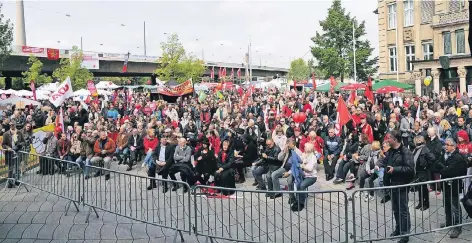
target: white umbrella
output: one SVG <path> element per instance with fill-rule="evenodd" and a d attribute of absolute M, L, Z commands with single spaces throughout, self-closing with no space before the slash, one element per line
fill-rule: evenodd
<path fill-rule="evenodd" d="M 98 89 L 114 89 L 122 87 L 120 86 L 119 86 L 110 81 L 101 81 L 94 86 Z"/>
<path fill-rule="evenodd" d="M 20 97 L 15 96 L 7 99 L 3 100 L 0 101 L 0 105 L 16 104 L 21 103 L 21 105 L 25 106 L 29 105 L 33 105 L 38 106 L 40 105 L 40 102 L 39 102 L 32 100 Z"/>
<path fill-rule="evenodd" d="M 19 90 L 21 91 L 17 91 L 17 96 L 26 97 L 31 97 L 33 96 L 33 92 L 32 91 L 24 90 Z"/>
<path fill-rule="evenodd" d="M 97 91 L 99 95 L 110 95 L 113 94 L 109 91 L 101 89 L 98 89 Z"/>
<path fill-rule="evenodd" d="M 83 89 L 81 89 L 73 92 L 73 96 L 86 96 L 90 95 L 90 91 Z"/>

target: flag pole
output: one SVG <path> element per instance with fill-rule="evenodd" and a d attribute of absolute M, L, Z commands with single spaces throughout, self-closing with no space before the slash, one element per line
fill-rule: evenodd
<path fill-rule="evenodd" d="M 357 82 L 357 78 L 356 61 L 356 48 L 355 31 L 355 21 L 354 19 L 352 28 L 353 32 L 352 34 L 353 36 L 352 40 L 353 50 L 354 67 L 354 81 Z"/>

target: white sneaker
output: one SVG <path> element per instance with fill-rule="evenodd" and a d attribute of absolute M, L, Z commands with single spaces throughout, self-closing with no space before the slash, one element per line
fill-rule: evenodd
<path fill-rule="evenodd" d="M 142 163 L 142 168 L 143 168 L 147 165 L 145 163 Z"/>

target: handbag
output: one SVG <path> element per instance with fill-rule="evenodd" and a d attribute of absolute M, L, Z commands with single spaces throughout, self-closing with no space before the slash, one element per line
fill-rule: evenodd
<path fill-rule="evenodd" d="M 463 206 L 469 217 L 470 218 L 472 218 L 472 183 L 471 183 L 468 188 L 466 193 L 465 193 L 463 198 L 461 199 L 460 200 Z"/>

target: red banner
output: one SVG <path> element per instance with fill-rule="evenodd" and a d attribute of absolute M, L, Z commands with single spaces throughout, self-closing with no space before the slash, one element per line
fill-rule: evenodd
<path fill-rule="evenodd" d="M 163 95 L 172 96 L 180 96 L 194 92 L 193 91 L 193 84 L 191 80 L 188 80 L 183 83 L 179 85 L 171 87 L 159 87 L 158 89 L 158 93 Z"/>
<path fill-rule="evenodd" d="M 92 80 L 89 80 L 87 83 L 87 87 L 90 92 L 91 95 L 95 97 L 98 96 L 98 93 L 94 83 Z"/>
<path fill-rule="evenodd" d="M 47 58 L 50 60 L 58 60 L 59 58 L 59 49 L 57 49 L 47 48 Z"/>
<path fill-rule="evenodd" d="M 44 48 L 32 47 L 26 46 L 22 46 L 22 52 L 25 53 L 42 53 L 44 52 Z"/>

